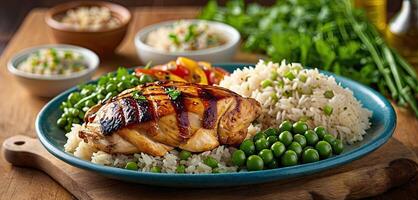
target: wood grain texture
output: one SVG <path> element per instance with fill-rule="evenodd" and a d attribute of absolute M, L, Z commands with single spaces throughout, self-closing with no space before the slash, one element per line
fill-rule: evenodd
<path fill-rule="evenodd" d="M 41 108 L 48 100 L 35 97 L 27 93 L 13 78 L 7 71 L 6 64 L 13 54 L 25 48 L 40 44 L 53 43 L 52 39 L 48 35 L 45 23 L 43 18 L 45 10 L 38 9 L 31 12 L 12 39 L 0 59 L 0 96 L 2 100 L 0 104 L 0 141 L 1 143 L 8 137 L 15 135 L 26 135 L 32 137 L 36 137 L 34 126 L 35 117 Z M 0 199 L 72 199 L 71 195 L 44 173 L 34 170 L 12 166 L 3 159 L 0 159 Z M 114 56 L 104 58 L 101 62 L 101 66 L 95 77 L 106 72 L 115 70 L 119 66 L 133 66 L 140 65 L 133 43 L 133 37 L 139 28 L 158 22 L 171 19 L 188 18 L 193 18 L 198 11 L 198 8 L 188 7 L 177 7 L 175 8 L 146 8 L 132 9 L 133 16 L 133 20 L 126 37 Z M 397 108 L 398 122 L 396 131 L 394 137 L 410 148 L 416 153 L 418 153 L 418 121 L 408 112 Z M 380 199 L 390 199 L 401 196 L 407 199 L 414 196 L 418 196 L 418 181 L 414 181 L 404 190 L 395 190 L 378 197 Z M 255 58 L 241 55 L 239 59 L 251 60 Z"/>
<path fill-rule="evenodd" d="M 135 193 L 139 194 L 143 199 L 172 199 L 178 197 L 184 199 L 216 199 L 220 198 L 227 199 L 250 199 L 258 197 L 264 199 L 285 199 L 289 200 L 308 199 L 314 199 L 318 197 L 322 199 L 356 199 L 373 196 L 384 192 L 390 188 L 401 185 L 415 177 L 418 171 L 417 158 L 415 154 L 396 139 L 392 139 L 380 149 L 361 159 L 340 167 L 310 176 L 306 176 L 292 181 L 288 180 L 268 183 L 251 186 L 245 186 L 225 188 L 196 189 L 182 188 L 159 188 L 136 184 L 125 183 L 103 177 L 93 173 L 73 167 L 61 161 L 48 153 L 37 139 L 19 135 L 7 139 L 3 144 L 4 153 L 6 160 L 15 165 L 36 168 L 47 173 L 78 198 L 83 200 L 94 199 L 136 199 Z M 202 192 L 207 194 L 202 196 Z"/>

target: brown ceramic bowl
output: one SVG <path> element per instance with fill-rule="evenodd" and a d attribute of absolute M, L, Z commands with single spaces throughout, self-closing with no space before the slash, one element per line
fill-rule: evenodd
<path fill-rule="evenodd" d="M 78 1 L 72 2 L 64 3 L 49 9 L 45 17 L 45 20 L 48 25 L 49 31 L 50 33 L 58 43 L 71 44 L 81 46 L 92 50 L 101 56 L 111 54 L 122 41 L 127 31 L 128 25 L 131 20 L 131 14 L 127 8 L 110 2 L 94 1 Z M 60 20 L 68 10 L 83 6 L 88 7 L 94 6 L 103 7 L 107 7 L 111 11 L 113 16 L 117 18 L 120 22 L 119 26 L 112 28 L 105 28 L 97 30 L 81 30 L 76 28 L 72 25 L 62 23 Z"/>

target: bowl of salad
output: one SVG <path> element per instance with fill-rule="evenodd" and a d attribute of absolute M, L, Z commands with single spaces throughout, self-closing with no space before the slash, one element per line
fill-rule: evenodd
<path fill-rule="evenodd" d="M 99 64 L 99 58 L 95 53 L 87 49 L 77 46 L 56 44 L 58 45 L 43 45 L 25 49 L 18 53 L 11 59 L 9 61 L 7 66 L 10 73 L 14 75 L 21 84 L 31 93 L 37 96 L 46 97 L 52 97 L 69 88 L 77 84 L 90 80 L 92 76 Z"/>
<path fill-rule="evenodd" d="M 228 25 L 218 22 L 202 20 L 190 20 L 180 20 L 168 21 L 152 25 L 144 28 L 138 32 L 134 40 L 138 55 L 141 61 L 145 63 L 152 61 L 155 64 L 161 64 L 166 63 L 179 57 L 186 56 L 195 60 L 204 60 L 210 62 L 227 62 L 231 61 L 237 51 L 240 38 L 239 32 L 234 28 Z"/>

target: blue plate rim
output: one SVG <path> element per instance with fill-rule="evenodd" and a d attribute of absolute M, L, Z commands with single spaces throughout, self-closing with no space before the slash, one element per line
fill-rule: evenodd
<path fill-rule="evenodd" d="M 177 174 L 157 173 L 134 171 L 113 167 L 96 164 L 76 157 L 63 151 L 51 143 L 42 132 L 40 125 L 46 116 L 46 110 L 59 99 L 63 98 L 76 89 L 76 86 L 67 90 L 49 101 L 41 110 L 38 115 L 35 122 L 35 127 L 38 137 L 42 144 L 52 155 L 69 164 L 80 168 L 96 172 L 103 174 L 138 177 L 159 178 L 175 178 L 192 179 L 209 178 L 214 177 L 235 178 L 243 176 L 255 176 L 259 177 L 266 176 L 270 176 L 272 173 L 284 175 L 279 179 L 291 178 L 314 173 L 339 166 L 360 158 L 372 152 L 387 142 L 392 135 L 396 127 L 397 119 L 395 110 L 389 101 L 382 95 L 373 89 L 369 87 L 345 77 L 340 76 L 330 72 L 320 70 L 320 72 L 326 75 L 334 77 L 338 83 L 343 82 L 356 85 L 365 88 L 383 102 L 385 106 L 389 108 L 388 116 L 389 116 L 388 124 L 384 124 L 384 129 L 379 136 L 370 142 L 363 145 L 350 152 L 313 163 L 299 165 L 281 168 L 258 171 L 249 171 L 233 173 L 205 174 Z M 216 64 L 212 64 L 221 67 L 236 65 L 240 68 L 247 66 L 254 66 L 254 64 L 244 63 L 224 63 Z M 97 80 L 93 80 L 89 82 L 94 82 Z M 280 173 L 284 171 L 285 173 Z"/>

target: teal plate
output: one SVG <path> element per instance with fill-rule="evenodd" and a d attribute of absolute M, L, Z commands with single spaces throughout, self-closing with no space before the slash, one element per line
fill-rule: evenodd
<path fill-rule="evenodd" d="M 71 165 L 97 173 L 110 178 L 137 183 L 162 186 L 177 187 L 222 187 L 255 184 L 309 175 L 348 163 L 370 153 L 384 144 L 393 134 L 396 124 L 396 115 L 392 106 L 384 97 L 374 90 L 349 79 L 332 74 L 328 72 L 321 72 L 327 75 L 334 76 L 343 87 L 347 87 L 353 91 L 356 98 L 361 101 L 364 107 L 372 111 L 373 115 L 371 119 L 372 127 L 368 129 L 363 141 L 346 147 L 342 154 L 323 160 L 313 163 L 260 171 L 231 173 L 209 174 L 172 174 L 154 173 L 134 171 L 95 164 L 78 158 L 64 151 L 64 145 L 66 141 L 65 133 L 57 127 L 56 122 L 59 117 L 62 113 L 59 108 L 60 103 L 65 100 L 70 93 L 76 90 L 76 88 L 72 88 L 51 100 L 41 111 L 36 120 L 36 128 L 38 136 L 41 142 L 51 154 Z M 247 66 L 243 64 L 216 64 L 229 71 Z"/>

